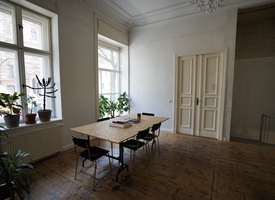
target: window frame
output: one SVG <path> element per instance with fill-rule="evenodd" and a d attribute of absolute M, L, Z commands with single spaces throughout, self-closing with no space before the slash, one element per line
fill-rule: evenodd
<path fill-rule="evenodd" d="M 103 71 L 107 72 L 111 72 L 119 74 L 118 75 L 118 81 L 117 79 L 118 85 L 116 86 L 118 89 L 118 91 L 114 93 L 111 92 L 107 93 L 101 93 L 101 91 L 99 89 L 100 86 L 99 81 L 98 82 L 98 91 L 99 95 L 103 95 L 106 96 L 111 97 L 112 100 L 115 101 L 121 92 L 121 69 L 120 60 L 121 56 L 120 47 L 116 46 L 115 46 L 104 41 L 99 40 L 98 43 L 98 48 L 102 47 L 109 50 L 114 51 L 118 54 L 117 61 L 117 69 L 113 70 L 112 69 L 100 68 L 100 66 L 98 63 L 98 80 L 99 80 L 100 71 L 103 72 Z M 98 56 L 99 58 L 99 54 L 98 52 Z"/>
<path fill-rule="evenodd" d="M 52 81 L 56 83 L 55 89 L 60 89 L 56 94 L 57 98 L 55 99 L 48 98 L 48 101 L 50 101 L 52 112 L 52 120 L 58 120 L 62 118 L 61 106 L 60 83 L 60 76 L 59 57 L 58 34 L 58 19 L 56 14 L 44 9 L 37 6 L 28 2 L 22 2 L 22 4 L 19 0 L 17 4 L 11 2 L 3 1 L 0 3 L 2 3 L 14 8 L 15 13 L 15 17 L 12 16 L 15 20 L 13 27 L 15 26 L 16 31 L 13 31 L 15 36 L 15 43 L 8 43 L 0 41 L 0 47 L 3 48 L 16 51 L 18 55 L 19 75 L 18 73 L 19 78 L 15 82 L 19 81 L 19 85 L 16 90 L 18 92 L 27 92 L 21 86 L 25 81 L 26 79 L 24 58 L 25 54 L 36 54 L 42 56 L 49 56 L 49 64 L 47 67 L 49 72 L 46 76 L 52 77 Z M 27 47 L 23 45 L 23 31 L 20 33 L 20 28 L 18 28 L 17 24 L 23 24 L 23 12 L 40 17 L 47 20 L 48 24 L 47 36 L 48 48 L 44 50 Z M 23 110 L 22 110 L 20 126 L 23 125 L 24 117 L 27 112 L 27 108 L 25 106 Z M 26 96 L 21 99 L 21 103 L 26 100 Z M 41 32 L 45 31 L 43 26 Z M 45 42 L 42 42 L 42 48 L 44 44 L 45 46 Z M 1 125 L 4 121 L 0 121 Z"/>

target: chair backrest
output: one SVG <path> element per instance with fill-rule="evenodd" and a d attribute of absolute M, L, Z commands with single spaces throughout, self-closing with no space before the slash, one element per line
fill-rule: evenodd
<path fill-rule="evenodd" d="M 78 138 L 74 136 L 72 136 L 72 141 L 73 139 L 74 145 L 75 145 L 82 148 L 88 149 L 88 148 L 90 145 L 89 140 L 87 139 Z"/>
<path fill-rule="evenodd" d="M 158 131 L 158 136 L 160 132 L 161 122 L 160 123 L 154 124 L 151 129 L 151 130 L 155 135 L 155 131 L 159 130 Z"/>
<path fill-rule="evenodd" d="M 110 117 L 105 117 L 103 118 L 97 119 L 97 122 L 106 121 L 106 120 L 110 120 Z"/>
<path fill-rule="evenodd" d="M 147 129 L 140 131 L 138 133 L 136 137 L 137 140 L 139 140 L 139 139 L 147 136 L 149 132 L 149 128 L 150 130 L 149 126 Z"/>
<path fill-rule="evenodd" d="M 153 116 L 154 116 L 154 113 L 150 113 L 142 112 L 142 115 Z"/>

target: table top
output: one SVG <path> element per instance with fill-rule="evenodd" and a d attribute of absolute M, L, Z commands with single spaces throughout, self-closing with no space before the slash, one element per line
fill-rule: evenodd
<path fill-rule="evenodd" d="M 130 115 L 126 115 L 108 120 L 85 125 L 73 128 L 70 130 L 80 133 L 97 138 L 105 140 L 116 143 L 120 143 L 134 136 L 140 131 L 152 126 L 154 124 L 158 123 L 163 122 L 169 119 L 170 118 L 165 117 L 151 116 L 142 115 L 141 118 L 140 122 L 136 123 L 132 123 L 132 126 L 131 126 L 124 128 L 109 126 L 110 121 L 122 120 L 131 118 L 135 118 L 138 116 L 135 114 L 128 114 Z"/>

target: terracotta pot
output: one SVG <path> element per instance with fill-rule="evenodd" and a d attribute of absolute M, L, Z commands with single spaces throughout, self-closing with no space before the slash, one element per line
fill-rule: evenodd
<path fill-rule="evenodd" d="M 39 110 L 38 113 L 39 118 L 41 122 L 45 122 L 50 121 L 51 117 L 51 110 Z"/>
<path fill-rule="evenodd" d="M 34 113 L 29 113 L 31 114 L 26 114 L 25 118 L 26 116 L 26 120 L 25 123 L 28 124 L 35 124 L 36 122 L 36 115 L 38 114 Z"/>
<path fill-rule="evenodd" d="M 8 128 L 17 127 L 19 126 L 20 116 L 21 115 L 8 115 L 10 116 L 5 116 L 4 119 L 5 123 L 7 127 Z"/>

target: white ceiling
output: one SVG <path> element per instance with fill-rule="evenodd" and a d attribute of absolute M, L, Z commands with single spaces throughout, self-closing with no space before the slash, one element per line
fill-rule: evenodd
<path fill-rule="evenodd" d="M 190 4 L 188 0 L 96 0 L 96 3 L 92 0 L 86 0 L 87 3 L 97 7 L 106 15 L 117 21 L 122 24 L 127 23 L 136 27 L 142 26 L 176 18 L 181 17 L 198 14 L 203 14 L 198 12 L 196 6 Z M 254 6 L 261 5 L 269 3 L 274 2 L 274 0 L 222 0 L 220 4 L 221 8 L 216 12 L 221 12 L 226 9 L 234 7 L 241 8 L 249 7 Z"/>

